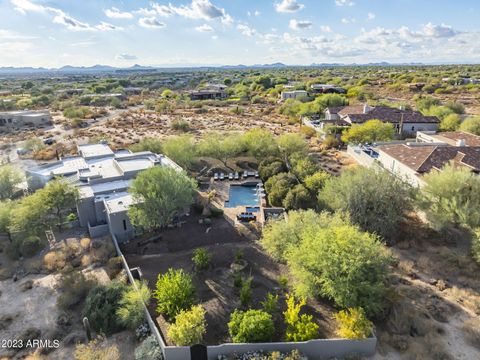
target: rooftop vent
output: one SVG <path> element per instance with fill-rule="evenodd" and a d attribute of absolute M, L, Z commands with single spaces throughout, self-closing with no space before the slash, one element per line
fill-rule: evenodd
<path fill-rule="evenodd" d="M 466 146 L 466 142 L 465 139 L 460 139 L 456 141 L 456 146 L 459 147 L 464 147 Z"/>

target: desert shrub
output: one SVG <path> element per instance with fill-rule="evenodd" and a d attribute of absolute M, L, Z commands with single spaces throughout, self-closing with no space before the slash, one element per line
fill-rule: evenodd
<path fill-rule="evenodd" d="M 59 270 L 65 267 L 66 263 L 66 256 L 64 252 L 58 251 L 52 251 L 45 254 L 44 259 L 44 263 L 46 268 L 51 271 L 58 270 Z"/>
<path fill-rule="evenodd" d="M 464 120 L 460 126 L 460 130 L 471 133 L 476 135 L 480 135 L 480 116 L 472 116 Z"/>
<path fill-rule="evenodd" d="M 5 253 L 9 259 L 14 260 L 18 260 L 21 256 L 22 255 L 20 251 L 18 242 L 17 241 L 13 241 L 13 242 L 8 243 L 6 247 L 5 248 Z"/>
<path fill-rule="evenodd" d="M 268 341 L 272 338 L 274 331 L 274 324 L 270 314 L 260 310 L 249 310 L 244 312 L 242 311 L 235 310 L 231 315 L 229 324 L 228 322 L 229 333 L 234 343 L 263 342 Z"/>
<path fill-rule="evenodd" d="M 40 238 L 41 237 L 35 236 L 28 236 L 21 242 L 20 249 L 21 254 L 26 257 L 31 257 L 37 254 L 44 246 L 45 245 Z"/>
<path fill-rule="evenodd" d="M 90 290 L 86 299 L 82 315 L 87 317 L 93 330 L 108 335 L 116 332 L 122 329 L 122 325 L 117 315 L 117 312 L 120 306 L 120 301 L 124 293 L 127 289 L 126 285 L 118 282 L 113 282 L 106 285 L 97 285 Z"/>
<path fill-rule="evenodd" d="M 75 360 L 120 360 L 120 354 L 118 349 L 116 345 L 109 346 L 104 343 L 104 339 L 100 338 L 99 339 L 95 339 L 86 344 L 77 344 L 74 351 L 74 356 Z"/>
<path fill-rule="evenodd" d="M 146 338 L 135 350 L 135 360 L 163 360 L 163 355 L 161 349 L 155 337 L 153 335 Z"/>
<path fill-rule="evenodd" d="M 212 217 L 219 217 L 223 216 L 224 212 L 223 209 L 213 208 L 215 207 L 211 208 L 211 213 Z"/>
<path fill-rule="evenodd" d="M 469 170 L 464 168 L 459 168 L 450 163 L 440 171 L 433 170 L 428 174 L 423 177 L 426 184 L 421 190 L 419 198 L 419 206 L 425 211 L 427 218 L 435 228 L 439 229 L 451 226 L 468 226 L 474 228 L 480 225 L 480 178 Z"/>
<path fill-rule="evenodd" d="M 379 235 L 389 240 L 398 229 L 399 222 L 407 211 L 411 210 L 413 201 L 413 189 L 406 183 L 384 170 L 361 167 L 345 171 L 339 176 L 328 179 L 319 195 L 320 206 L 326 207 L 332 210 L 348 212 L 353 222 L 359 225 L 362 229 Z"/>
<path fill-rule="evenodd" d="M 341 145 L 341 141 L 336 137 L 332 135 L 329 135 L 325 137 L 325 138 L 322 142 L 323 147 L 326 149 L 336 148 L 340 146 Z"/>
<path fill-rule="evenodd" d="M 162 152 L 162 144 L 159 138 L 147 137 L 142 139 L 137 143 L 130 146 L 129 149 L 134 152 L 146 151 L 150 151 L 154 153 L 161 154 Z"/>
<path fill-rule="evenodd" d="M 251 302 L 252 294 L 251 284 L 253 279 L 254 278 L 250 277 L 242 281 L 242 285 L 241 286 L 239 295 L 242 306 L 246 307 Z"/>
<path fill-rule="evenodd" d="M 193 304 L 195 291 L 191 275 L 185 272 L 181 269 L 177 270 L 171 268 L 164 274 L 160 274 L 157 281 L 154 296 L 157 301 L 157 311 L 167 316 L 172 319 L 182 310 L 188 310 Z"/>
<path fill-rule="evenodd" d="M 308 126 L 301 126 L 300 131 L 301 134 L 308 138 L 310 138 L 316 135 L 316 130 Z"/>
<path fill-rule="evenodd" d="M 304 178 L 304 184 L 305 186 L 310 192 L 313 196 L 317 196 L 319 192 L 324 186 L 326 182 L 329 178 L 330 176 L 327 172 L 323 171 L 318 171 L 313 174 L 308 176 Z"/>
<path fill-rule="evenodd" d="M 143 323 L 145 320 L 144 303 L 147 307 L 151 297 L 151 292 L 146 282 L 142 282 L 136 281 L 136 288 L 132 285 L 122 294 L 117 311 L 117 315 L 122 325 L 133 330 Z"/>
<path fill-rule="evenodd" d="M 196 270 L 200 270 L 208 268 L 210 264 L 212 257 L 211 253 L 209 253 L 207 249 L 203 248 L 198 248 L 193 251 L 193 253 L 192 260 L 194 264 Z"/>
<path fill-rule="evenodd" d="M 284 314 L 286 326 L 287 324 L 286 337 L 287 341 L 305 341 L 317 338 L 318 336 L 318 325 L 312 321 L 313 317 L 314 316 L 305 314 L 300 315 L 301 308 L 307 303 L 303 297 L 299 302 L 295 302 L 295 298 L 293 295 L 287 294 L 286 299 L 287 308 Z"/>
<path fill-rule="evenodd" d="M 189 123 L 185 120 L 181 119 L 175 119 L 171 121 L 170 125 L 172 128 L 174 130 L 186 132 L 189 131 L 190 127 Z"/>
<path fill-rule="evenodd" d="M 472 238 L 472 255 L 475 261 L 479 264 L 480 264 L 480 228 L 478 228 L 474 230 Z"/>
<path fill-rule="evenodd" d="M 441 121 L 439 127 L 440 130 L 445 131 L 455 131 L 459 128 L 461 121 L 461 117 L 457 114 L 453 113 L 448 115 L 443 119 Z"/>
<path fill-rule="evenodd" d="M 242 275 L 238 272 L 235 272 L 233 275 L 233 284 L 234 288 L 239 289 L 242 287 L 243 281 Z"/>
<path fill-rule="evenodd" d="M 206 331 L 205 311 L 201 305 L 197 305 L 188 310 L 183 310 L 176 316 L 175 321 L 169 328 L 168 333 L 168 337 L 178 346 L 190 346 L 201 342 Z"/>
<path fill-rule="evenodd" d="M 262 307 L 264 311 L 272 315 L 276 314 L 279 310 L 279 304 L 278 306 L 279 296 L 277 295 L 272 294 L 274 293 L 269 292 L 266 297 L 264 301 L 261 302 Z"/>
<path fill-rule="evenodd" d="M 84 274 L 80 271 L 72 271 L 62 275 L 58 283 L 58 290 L 61 292 L 57 299 L 57 305 L 60 309 L 65 310 L 71 309 L 76 305 L 84 301 L 90 290 L 96 285 L 95 281 L 86 278 Z"/>
<path fill-rule="evenodd" d="M 337 335 L 343 338 L 352 339 L 363 339 L 372 336 L 373 326 L 372 322 L 368 320 L 364 311 L 362 308 L 349 308 L 349 309 L 338 312 L 335 316 L 337 324 Z"/>
<path fill-rule="evenodd" d="M 395 131 L 392 124 L 383 122 L 379 120 L 373 119 L 366 122 L 362 124 L 355 124 L 343 132 L 342 137 L 342 141 L 346 143 L 358 144 L 361 143 L 371 143 L 381 141 L 389 141 L 393 139 Z"/>

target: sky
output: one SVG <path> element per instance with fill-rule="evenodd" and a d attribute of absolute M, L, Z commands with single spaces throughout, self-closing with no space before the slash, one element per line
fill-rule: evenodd
<path fill-rule="evenodd" d="M 248 65 L 280 62 L 290 65 L 306 65 L 314 63 L 366 63 L 386 61 L 393 63 L 417 62 L 430 63 L 480 63 L 480 0 L 201 0 L 173 0 L 169 1 L 117 0 L 0 0 L 0 66 L 60 67 L 65 65 L 86 66 L 97 64 L 125 67 L 137 64 L 152 66 Z"/>

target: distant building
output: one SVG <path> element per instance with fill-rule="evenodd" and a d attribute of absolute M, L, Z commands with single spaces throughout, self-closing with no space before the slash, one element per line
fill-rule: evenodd
<path fill-rule="evenodd" d="M 360 163 L 367 166 L 377 164 L 415 186 L 419 187 L 424 185 L 423 176 L 433 170 L 440 170 L 451 161 L 456 167 L 464 167 L 477 174 L 480 173 L 480 137 L 475 135 L 459 131 L 442 133 L 428 132 L 418 132 L 416 142 L 396 142 L 365 146 L 349 146 L 348 152 Z"/>
<path fill-rule="evenodd" d="M 226 99 L 228 96 L 227 91 L 226 93 L 227 86 L 222 84 L 208 84 L 200 89 L 191 91 L 188 93 L 191 100 L 219 100 Z"/>
<path fill-rule="evenodd" d="M 49 111 L 43 111 L 23 110 L 25 111 L 20 111 L 0 112 L 0 131 L 2 128 L 7 129 L 19 129 L 25 127 L 37 127 L 47 125 L 51 123 L 51 117 Z"/>
<path fill-rule="evenodd" d="M 32 168 L 26 171 L 28 187 L 33 190 L 44 186 L 55 177 L 62 177 L 71 184 L 77 186 L 80 194 L 77 203 L 77 209 L 80 226 L 88 228 L 91 237 L 102 236 L 109 233 L 114 234 L 119 241 L 126 241 L 134 236 L 134 230 L 127 214 L 128 208 L 133 202 L 132 196 L 127 191 L 131 182 L 140 171 L 156 166 L 169 166 L 181 172 L 182 168 L 165 156 L 146 151 L 135 153 L 125 150 L 113 152 L 107 144 L 91 144 L 86 145 L 78 145 L 79 156 L 67 157 L 57 162 Z"/>
<path fill-rule="evenodd" d="M 383 122 L 390 123 L 394 126 L 396 133 L 407 136 L 414 136 L 419 131 L 437 131 L 440 121 L 436 116 L 426 116 L 417 111 L 407 110 L 385 106 L 377 106 L 373 107 L 365 104 L 363 105 L 357 105 L 341 107 L 331 107 L 326 109 L 324 113 L 326 121 L 341 121 L 342 124 L 361 124 L 373 119 L 377 119 Z"/>
<path fill-rule="evenodd" d="M 347 92 L 344 88 L 337 86 L 329 84 L 312 84 L 310 88 L 312 93 L 316 94 L 331 93 L 344 94 Z"/>
<path fill-rule="evenodd" d="M 309 96 L 308 95 L 307 91 L 303 90 L 295 90 L 291 91 L 282 91 L 281 94 L 281 101 L 284 101 L 290 99 L 296 99 L 301 98 Z"/>

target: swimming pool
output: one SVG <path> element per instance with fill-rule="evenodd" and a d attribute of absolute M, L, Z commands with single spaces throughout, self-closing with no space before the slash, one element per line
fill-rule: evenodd
<path fill-rule="evenodd" d="M 236 185 L 230 185 L 229 192 L 229 200 L 224 202 L 226 208 L 231 208 L 239 206 L 258 206 L 259 202 L 258 196 L 256 192 L 256 186 Z"/>

